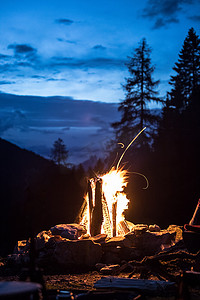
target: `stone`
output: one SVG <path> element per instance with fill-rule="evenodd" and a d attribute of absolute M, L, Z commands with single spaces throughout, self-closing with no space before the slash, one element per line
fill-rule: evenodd
<path fill-rule="evenodd" d="M 126 236 L 131 241 L 132 247 L 134 247 L 143 253 L 143 255 L 153 255 L 158 252 L 162 250 L 162 245 L 170 245 L 174 244 L 176 233 L 174 232 L 170 232 L 166 230 L 162 230 L 159 232 L 150 232 L 148 231 L 139 233 L 136 231 L 128 233 Z"/>
<path fill-rule="evenodd" d="M 35 246 L 37 251 L 39 251 L 44 248 L 47 242 L 48 242 L 52 235 L 50 231 L 43 231 L 39 233 L 38 233 L 35 239 Z"/>
<path fill-rule="evenodd" d="M 107 240 L 103 246 L 106 247 L 131 247 L 131 243 L 129 239 L 124 236 L 115 236 L 117 237 L 113 237 Z"/>
<path fill-rule="evenodd" d="M 56 244 L 55 250 L 54 253 L 54 259 L 57 264 L 61 266 L 68 266 L 72 265 L 77 266 L 85 266 L 90 267 L 95 266 L 95 264 L 101 261 L 102 253 L 102 249 L 100 244 L 95 243 L 90 239 L 85 239 L 81 240 L 70 240 L 62 241 Z"/>
<path fill-rule="evenodd" d="M 103 263 L 96 263 L 95 266 L 96 270 L 99 271 L 104 267 L 107 265 Z"/>
<path fill-rule="evenodd" d="M 140 234 L 145 232 L 149 229 L 148 225 L 144 224 L 136 224 L 138 225 L 134 225 L 133 229 L 132 232 L 133 230 L 136 234 Z"/>
<path fill-rule="evenodd" d="M 14 249 L 14 252 L 12 253 L 16 254 L 20 254 L 27 253 L 29 250 L 29 245 L 30 245 L 28 240 L 20 240 L 22 241 L 17 241 L 17 243 Z"/>
<path fill-rule="evenodd" d="M 183 234 L 182 236 L 183 232 L 183 226 L 172 225 L 168 225 L 170 226 L 167 228 L 167 231 L 171 233 L 175 233 L 176 237 L 175 236 L 175 241 L 176 243 L 183 239 Z"/>
<path fill-rule="evenodd" d="M 64 238 L 71 239 L 69 240 L 74 240 L 78 239 L 81 235 L 86 234 L 87 231 L 83 225 L 72 223 L 74 224 L 62 224 L 56 225 L 50 229 L 53 235 L 59 235 L 63 237 Z"/>
<path fill-rule="evenodd" d="M 90 237 L 91 240 L 93 240 L 93 242 L 97 243 L 101 243 L 100 244 L 105 242 L 105 241 L 107 237 L 107 235 L 105 234 L 100 234 L 93 237 Z"/>
<path fill-rule="evenodd" d="M 114 264 L 116 265 L 112 265 L 106 266 L 100 269 L 100 273 L 106 275 L 112 275 L 113 273 L 114 272 L 118 270 L 119 270 L 120 266 L 119 264 Z"/>
<path fill-rule="evenodd" d="M 152 232 L 160 232 L 161 230 L 161 229 L 158 225 L 154 224 L 155 225 L 149 225 L 149 231 Z"/>

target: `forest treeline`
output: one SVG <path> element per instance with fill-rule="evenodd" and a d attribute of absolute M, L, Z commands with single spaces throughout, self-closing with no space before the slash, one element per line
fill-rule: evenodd
<path fill-rule="evenodd" d="M 128 188 L 131 201 L 127 216 L 134 222 L 155 222 L 162 226 L 168 225 L 173 223 L 182 225 L 190 220 L 200 195 L 200 174 L 199 170 L 200 164 L 200 46 L 200 40 L 194 29 L 189 30 L 179 54 L 178 59 L 173 68 L 173 74 L 169 80 L 170 88 L 165 98 L 159 99 L 157 89 L 160 82 L 153 79 L 153 73 L 155 69 L 151 62 L 151 49 L 148 45 L 146 39 L 142 40 L 129 59 L 127 64 L 130 76 L 126 80 L 124 87 L 126 95 L 124 100 L 120 103 L 121 121 L 112 124 L 115 131 L 115 140 L 110 145 L 112 153 L 121 151 L 116 148 L 116 141 L 126 144 L 141 130 L 146 126 L 147 128 L 139 137 L 136 142 L 126 154 L 125 165 L 132 171 L 143 173 L 148 179 L 150 184 L 148 189 L 142 189 L 145 183 L 143 178 L 130 173 L 130 182 Z M 160 116 L 153 114 L 148 104 L 155 102 L 162 106 L 162 112 Z"/>

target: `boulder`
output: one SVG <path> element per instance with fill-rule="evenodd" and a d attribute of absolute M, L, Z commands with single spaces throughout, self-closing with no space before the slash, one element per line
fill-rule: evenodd
<path fill-rule="evenodd" d="M 75 240 L 79 238 L 82 234 L 86 234 L 87 231 L 83 225 L 77 224 L 73 223 L 75 224 L 62 224 L 56 225 L 50 229 L 53 235 L 59 235 L 70 240 Z"/>
<path fill-rule="evenodd" d="M 145 232 L 149 229 L 148 225 L 144 224 L 138 224 L 134 225 L 134 226 L 132 230 L 133 231 L 137 234 L 140 234 Z"/>
<path fill-rule="evenodd" d="M 39 251 L 44 248 L 47 242 L 48 242 L 52 235 L 50 231 L 43 231 L 39 233 L 38 233 L 35 239 L 35 246 L 37 251 Z"/>
<path fill-rule="evenodd" d="M 54 260 L 58 265 L 63 266 L 72 266 L 70 265 L 79 266 L 85 266 L 90 267 L 95 266 L 95 264 L 101 261 L 102 253 L 101 245 L 93 242 L 91 239 L 85 239 L 81 240 L 69 240 L 58 242 L 56 245 L 54 253 Z"/>
<path fill-rule="evenodd" d="M 170 245 L 174 244 L 175 240 L 176 233 L 174 232 L 170 232 L 167 230 L 162 230 L 159 232 L 150 232 L 148 231 L 144 232 L 140 232 L 136 231 L 128 233 L 126 236 L 131 241 L 132 247 L 135 247 L 145 255 L 153 255 L 158 252 L 162 250 L 162 245 Z"/>
<path fill-rule="evenodd" d="M 154 224 L 155 225 L 149 225 L 149 231 L 152 232 L 160 232 L 161 230 L 161 229 L 158 225 Z"/>

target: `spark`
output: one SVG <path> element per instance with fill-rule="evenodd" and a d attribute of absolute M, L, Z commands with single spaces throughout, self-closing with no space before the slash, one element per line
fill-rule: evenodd
<path fill-rule="evenodd" d="M 122 159 L 124 156 L 126 152 L 130 147 L 133 143 L 139 136 L 146 128 L 145 126 L 133 139 L 128 145 L 122 154 L 120 158 L 116 167 L 116 170 L 118 170 L 120 164 Z"/>

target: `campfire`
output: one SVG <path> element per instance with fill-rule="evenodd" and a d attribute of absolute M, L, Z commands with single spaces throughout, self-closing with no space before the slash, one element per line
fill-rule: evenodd
<path fill-rule="evenodd" d="M 126 221 L 123 213 L 128 207 L 128 203 L 129 201 L 126 196 L 124 189 L 127 185 L 127 171 L 122 169 L 118 169 L 112 168 L 109 172 L 101 176 L 88 180 L 88 191 L 85 200 L 86 204 L 81 222 L 81 224 L 85 225 L 87 229 L 87 233 L 92 236 L 97 235 L 101 233 L 105 233 L 109 237 L 113 237 L 118 235 L 122 235 L 127 233 L 128 225 Z"/>
<path fill-rule="evenodd" d="M 133 143 L 138 137 L 146 128 L 146 127 L 140 131 L 128 145 L 125 149 L 120 158 L 115 169 L 113 166 L 110 171 L 107 173 L 88 180 L 88 186 L 87 193 L 85 197 L 85 206 L 83 210 L 80 224 L 84 225 L 87 229 L 87 234 L 94 236 L 100 234 L 105 234 L 109 237 L 114 237 L 119 235 L 123 235 L 130 231 L 128 223 L 125 219 L 124 214 L 125 211 L 128 207 L 129 200 L 126 195 L 124 191 L 128 183 L 128 171 L 124 169 L 119 167 L 121 161 L 126 152 Z M 143 176 L 147 181 L 148 186 L 148 181 L 144 175 L 139 173 L 135 173 Z M 121 143 L 120 143 L 123 147 L 125 146 Z"/>

